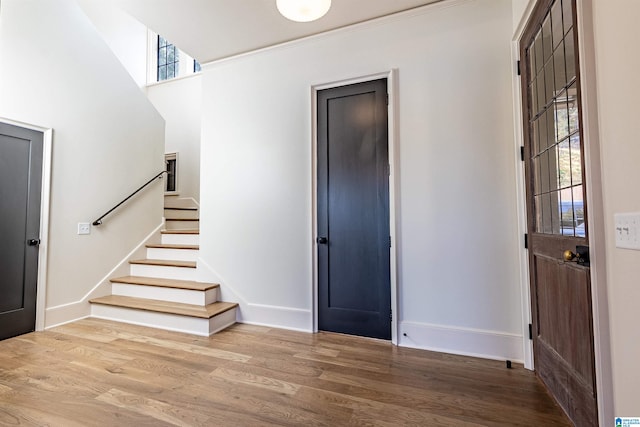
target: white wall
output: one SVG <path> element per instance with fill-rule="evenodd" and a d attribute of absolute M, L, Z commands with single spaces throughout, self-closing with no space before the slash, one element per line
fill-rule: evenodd
<path fill-rule="evenodd" d="M 147 86 L 148 28 L 112 2 L 106 2 L 99 0 L 77 0 L 80 5 L 109 47 L 139 86 L 143 88 L 150 101 L 166 121 L 165 146 L 165 153 L 179 152 L 178 189 L 181 197 L 191 197 L 199 202 L 200 182 L 200 143 L 202 92 L 200 75 L 194 75 L 188 78 L 171 80 Z M 181 71 L 185 73 L 188 67 L 182 67 Z"/>
<path fill-rule="evenodd" d="M 152 85 L 147 88 L 147 94 L 150 100 L 166 121 L 166 130 L 165 149 L 166 153 L 178 152 L 178 191 L 181 197 L 193 197 L 196 201 L 200 201 L 200 153 L 202 94 L 202 81 L 200 73 L 189 77 L 166 81 L 158 84 Z"/>
<path fill-rule="evenodd" d="M 531 1 L 529 0 L 511 0 L 512 6 L 513 29 L 516 30 L 520 23 L 527 7 Z"/>
<path fill-rule="evenodd" d="M 640 401 L 636 384 L 640 383 L 640 331 L 637 312 L 640 305 L 640 252 L 615 248 L 614 213 L 640 212 L 640 169 L 637 164 L 640 157 L 640 145 L 637 141 L 640 129 L 638 100 L 640 96 L 640 89 L 634 80 L 640 65 L 640 54 L 637 47 L 640 42 L 640 29 L 636 18 L 640 15 L 640 3 L 632 0 L 613 0 L 609 1 L 593 1 L 593 9 L 596 56 L 596 67 L 603 190 L 607 253 L 607 275 L 611 336 L 615 416 L 638 416 L 640 412 Z"/>
<path fill-rule="evenodd" d="M 112 3 L 99 0 L 76 0 L 118 59 L 140 87 L 144 87 L 147 83 L 147 38 L 148 30 L 145 26 Z"/>
<path fill-rule="evenodd" d="M 71 0 L 3 0 L 0 23 L 0 117 L 54 129 L 52 158 L 50 233 L 48 237 L 49 257 L 48 261 L 47 325 L 88 314 L 89 307 L 84 298 L 139 242 L 162 222 L 162 186 L 156 184 L 105 220 L 104 225 L 92 228 L 91 236 L 76 235 L 78 222 L 91 222 L 163 168 L 164 125 L 161 118 L 104 42 L 82 10 Z"/>
<path fill-rule="evenodd" d="M 399 216 L 397 248 L 399 260 L 399 311 L 401 344 L 491 357 L 522 359 L 522 350 L 512 110 L 510 43 L 513 24 L 511 3 L 499 0 L 444 3 L 280 47 L 208 65 L 203 74 L 203 98 L 201 189 L 201 265 L 207 265 L 221 279 L 228 297 L 240 300 L 243 320 L 308 330 L 312 329 L 312 195 L 311 86 L 397 69 L 399 78 Z"/>

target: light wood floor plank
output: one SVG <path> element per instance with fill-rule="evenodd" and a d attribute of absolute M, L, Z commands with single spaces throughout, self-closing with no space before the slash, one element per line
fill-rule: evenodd
<path fill-rule="evenodd" d="M 116 389 L 112 389 L 107 392 L 96 397 L 97 400 L 117 407 L 131 410 L 140 414 L 146 416 L 177 426 L 188 425 L 204 425 L 209 418 L 194 411 L 189 411 L 188 408 L 182 408 L 163 402 L 143 396 L 129 393 Z"/>
<path fill-rule="evenodd" d="M 218 368 L 211 373 L 212 376 L 223 379 L 230 382 L 234 382 L 249 385 L 277 393 L 292 395 L 296 394 L 300 387 L 299 385 L 290 383 L 269 377 L 251 374 L 247 372 L 223 368 Z"/>
<path fill-rule="evenodd" d="M 504 363 L 396 347 L 387 342 L 327 333 L 310 334 L 249 325 L 235 325 L 211 337 L 200 337 L 96 319 L 84 320 L 0 342 L 0 425 L 51 426 L 267 426 L 271 425 L 312 426 L 402 426 L 570 426 L 569 422 L 533 373 L 517 365 L 512 369 L 505 369 Z"/>

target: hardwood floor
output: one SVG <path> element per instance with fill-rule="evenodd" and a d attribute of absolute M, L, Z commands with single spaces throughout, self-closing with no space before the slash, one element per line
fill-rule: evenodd
<path fill-rule="evenodd" d="M 271 425 L 490 426 L 496 425 L 547 426 L 570 426 L 569 422 L 532 373 L 518 366 L 508 371 L 504 363 L 395 347 L 386 342 L 326 333 L 310 334 L 238 324 L 209 338 L 198 337 L 94 319 L 86 319 L 44 332 L 33 333 L 0 342 L 0 425 L 55 426 L 256 426 Z"/>

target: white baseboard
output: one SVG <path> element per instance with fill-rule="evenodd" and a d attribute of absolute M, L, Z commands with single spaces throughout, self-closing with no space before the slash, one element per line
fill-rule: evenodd
<path fill-rule="evenodd" d="M 238 303 L 239 307 L 237 321 L 241 323 L 306 332 L 313 332 L 312 318 L 312 314 L 311 310 L 280 306 L 276 306 L 253 303 L 250 302 L 216 271 L 201 258 L 197 261 L 198 281 L 216 283 L 220 284 L 220 293 L 219 298 L 221 301 Z"/>
<path fill-rule="evenodd" d="M 241 309 L 239 311 L 238 322 L 269 327 L 272 327 L 310 333 L 313 332 L 310 310 L 299 309 L 279 306 L 273 306 L 249 303 L 245 305 L 240 305 Z"/>
<path fill-rule="evenodd" d="M 82 319 L 90 316 L 91 309 L 89 303 L 85 300 L 49 308 L 46 309 L 45 318 L 45 329 L 51 328 Z"/>
<path fill-rule="evenodd" d="M 110 278 L 129 275 L 129 265 L 128 261 L 135 258 L 144 258 L 146 254 L 146 244 L 159 242 L 160 238 L 159 233 L 163 226 L 163 222 L 147 236 L 89 291 L 81 300 L 53 307 L 46 308 L 45 315 L 45 329 L 47 329 L 87 317 L 91 314 L 91 309 L 88 300 L 112 294 Z"/>
<path fill-rule="evenodd" d="M 404 321 L 400 323 L 399 346 L 421 349 L 439 352 L 497 360 L 509 360 L 519 363 L 523 363 L 523 337 L 519 335 L 501 332 L 466 328 L 462 328 Z"/>

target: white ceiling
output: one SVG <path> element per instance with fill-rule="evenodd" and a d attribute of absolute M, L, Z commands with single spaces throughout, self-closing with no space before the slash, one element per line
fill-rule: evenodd
<path fill-rule="evenodd" d="M 352 24 L 437 2 L 443 0 L 333 0 L 331 9 L 324 17 L 317 21 L 308 23 L 298 23 L 287 20 L 278 13 L 275 0 L 112 0 L 118 5 L 148 27 L 164 36 L 183 50 L 203 63 L 342 27 Z"/>

